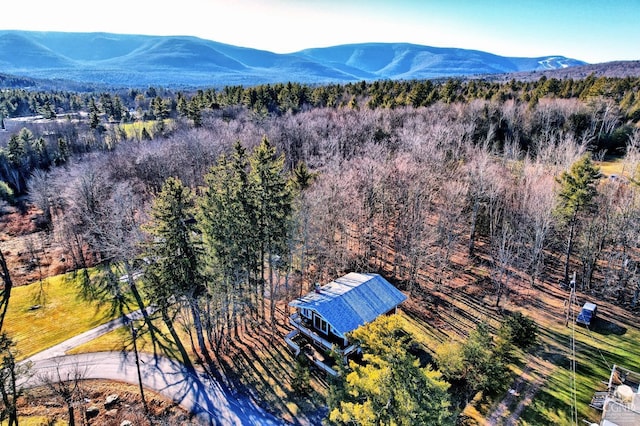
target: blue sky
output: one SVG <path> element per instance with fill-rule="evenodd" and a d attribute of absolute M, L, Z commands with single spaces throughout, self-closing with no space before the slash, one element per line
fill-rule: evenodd
<path fill-rule="evenodd" d="M 441 1 L 421 0 L 212 0 L 107 0 L 96 2 L 81 0 L 28 0 L 3 3 L 0 19 L 0 29 L 14 29 L 48 31 L 94 31 L 136 34 L 167 35 L 190 35 L 230 44 L 267 50 L 280 53 L 291 52 L 305 48 L 364 42 L 405 42 L 442 47 L 453 47 L 482 50 L 506 56 L 524 56 L 563 55 L 593 63 L 617 60 L 640 60 L 640 0 L 541 0 L 535 1 L 509 0 L 461 0 Z"/>

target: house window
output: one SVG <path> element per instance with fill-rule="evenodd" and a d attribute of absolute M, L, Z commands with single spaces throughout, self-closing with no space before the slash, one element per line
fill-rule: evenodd
<path fill-rule="evenodd" d="M 301 315 L 306 318 L 311 319 L 311 314 L 310 310 L 306 308 L 302 308 L 301 311 Z"/>
<path fill-rule="evenodd" d="M 315 317 L 314 315 L 314 327 L 325 334 L 328 334 L 328 323 L 321 317 L 316 315 Z"/>

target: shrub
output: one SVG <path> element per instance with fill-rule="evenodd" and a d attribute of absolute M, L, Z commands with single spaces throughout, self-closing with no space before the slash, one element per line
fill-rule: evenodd
<path fill-rule="evenodd" d="M 12 203 L 14 199 L 14 193 L 10 186 L 5 182 L 4 181 L 0 181 L 0 200 L 3 200 L 7 202 Z"/>
<path fill-rule="evenodd" d="M 538 327 L 534 320 L 525 316 L 519 312 L 515 312 L 507 317 L 502 325 L 506 330 L 506 334 L 512 344 L 524 350 L 528 350 L 537 343 Z"/>

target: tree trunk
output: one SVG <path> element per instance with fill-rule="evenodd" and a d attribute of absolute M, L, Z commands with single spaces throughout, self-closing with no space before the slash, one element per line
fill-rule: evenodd
<path fill-rule="evenodd" d="M 68 401 L 67 403 L 68 417 L 69 418 L 68 422 L 68 426 L 75 426 L 75 415 L 72 401 Z"/>
<path fill-rule="evenodd" d="M 17 408 L 14 403 L 12 403 L 11 399 L 4 386 L 0 386 L 0 390 L 2 395 L 2 400 L 8 413 L 8 426 L 14 426 L 12 425 L 18 426 L 17 412 Z"/>
<path fill-rule="evenodd" d="M 206 345 L 204 336 L 203 329 L 198 302 L 193 298 L 189 298 L 189 304 L 194 325 L 196 332 L 197 340 L 199 349 L 208 365 L 212 365 L 213 361 L 210 356 L 209 351 Z"/>
<path fill-rule="evenodd" d="M 162 308 L 161 311 L 163 321 L 167 327 L 180 353 L 183 363 L 187 369 L 191 371 L 195 370 L 192 362 L 190 359 L 182 342 L 176 331 L 172 321 L 168 313 L 166 308 Z"/>
<path fill-rule="evenodd" d="M 469 240 L 468 250 L 469 258 L 473 256 L 475 248 L 475 238 L 477 222 L 480 204 L 476 201 L 474 204 L 471 217 L 471 227 L 470 231 Z"/>
<path fill-rule="evenodd" d="M 124 262 L 125 272 L 130 290 L 133 295 L 137 305 L 143 315 L 143 319 L 148 330 L 153 344 L 155 349 L 158 341 L 156 334 L 156 330 L 148 313 L 144 302 L 138 290 L 134 280 L 132 276 L 132 271 L 129 262 L 125 260 Z"/>
<path fill-rule="evenodd" d="M 635 308 L 640 297 L 640 284 L 637 284 L 635 289 L 634 292 L 633 299 L 631 304 L 631 308 Z"/>
<path fill-rule="evenodd" d="M 0 304 L 0 330 L 1 332 L 4 319 L 7 311 L 13 285 L 8 267 L 6 261 L 2 252 L 0 250 L 0 261 L 1 275 L 3 283 L 3 287 L 0 293 L 1 297 Z"/>

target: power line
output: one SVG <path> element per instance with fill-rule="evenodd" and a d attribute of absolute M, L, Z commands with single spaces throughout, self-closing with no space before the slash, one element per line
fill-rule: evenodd
<path fill-rule="evenodd" d="M 573 306 L 575 303 L 575 272 L 574 275 L 574 279 L 572 282 L 571 298 L 574 303 L 570 303 L 570 307 L 572 327 L 571 345 L 572 355 L 572 360 L 571 364 L 572 372 L 572 403 L 573 401 L 572 417 L 573 423 L 577 426 L 578 422 L 577 405 L 577 401 L 576 358 L 575 331 L 575 320 Z"/>
<path fill-rule="evenodd" d="M 575 331 L 575 321 L 573 308 L 575 301 L 576 274 L 574 271 L 573 277 L 570 283 L 570 293 L 568 302 L 566 306 L 566 312 L 565 325 L 568 325 L 571 321 L 571 326 L 570 349 L 571 355 L 570 387 L 572 392 L 571 403 L 572 407 L 571 408 L 572 424 L 578 425 L 577 400 L 576 367 Z"/>

